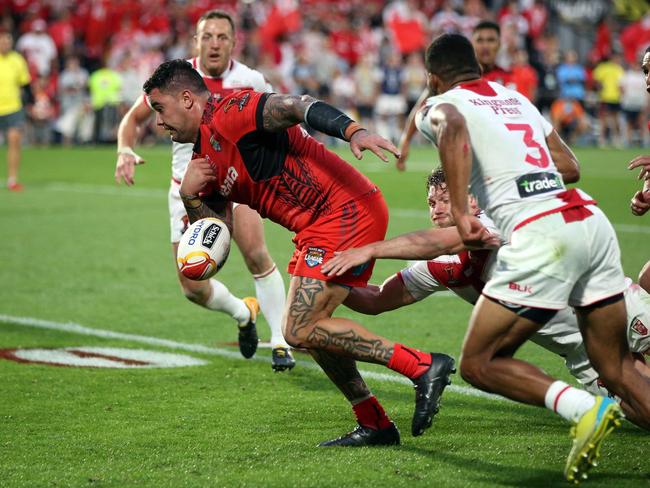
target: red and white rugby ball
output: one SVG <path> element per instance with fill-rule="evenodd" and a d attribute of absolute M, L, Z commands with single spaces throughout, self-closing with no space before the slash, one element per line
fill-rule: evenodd
<path fill-rule="evenodd" d="M 225 263 L 229 253 L 231 236 L 227 226 L 223 221 L 215 218 L 204 218 L 193 223 L 184 233 L 179 243 L 177 254 L 177 264 L 182 275 L 191 280 L 205 280 L 215 275 Z"/>

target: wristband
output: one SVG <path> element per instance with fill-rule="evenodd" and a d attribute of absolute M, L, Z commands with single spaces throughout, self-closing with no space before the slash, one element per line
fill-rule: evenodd
<path fill-rule="evenodd" d="M 135 164 L 139 164 L 144 161 L 130 146 L 125 146 L 118 148 L 117 153 L 119 155 L 129 155 L 135 158 Z"/>
<path fill-rule="evenodd" d="M 200 207 L 203 203 L 201 199 L 200 199 L 198 195 L 187 195 L 180 192 L 179 191 L 179 195 L 185 207 L 189 209 L 195 209 Z"/>
<path fill-rule="evenodd" d="M 315 101 L 308 106 L 305 112 L 304 121 L 308 126 L 325 134 L 347 141 L 356 132 L 363 128 L 338 109 L 322 101 Z"/>
<path fill-rule="evenodd" d="M 346 141 L 350 141 L 352 137 L 355 133 L 366 129 L 358 123 L 353 121 L 345 128 L 344 133 L 344 138 Z"/>

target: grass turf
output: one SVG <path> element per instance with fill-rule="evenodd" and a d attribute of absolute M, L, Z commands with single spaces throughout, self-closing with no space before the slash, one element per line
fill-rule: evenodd
<path fill-rule="evenodd" d="M 404 433 L 400 447 L 351 450 L 314 448 L 319 441 L 342 434 L 355 424 L 346 402 L 321 372 L 302 364 L 289 373 L 272 374 L 268 361 L 247 361 L 209 354 L 189 353 L 209 361 L 208 366 L 145 370 L 101 370 L 20 364 L 0 359 L 0 479 L 3 486 L 486 486 L 564 486 L 562 471 L 569 448 L 568 425 L 545 410 L 448 391 L 432 428 L 422 438 L 409 437 L 413 393 L 407 385 L 370 378 L 367 382 Z M 184 300 L 176 283 L 169 243 L 166 191 L 169 179 L 168 148 L 143 149 L 147 164 L 137 169 L 135 188 L 116 187 L 113 182 L 114 148 L 25 149 L 21 177 L 27 189 L 18 195 L 0 191 L 0 315 L 79 323 L 87 327 L 219 347 L 236 339 L 234 323 L 225 316 L 204 311 Z M 630 214 L 627 202 L 639 184 L 625 168 L 635 151 L 584 150 L 577 152 L 583 166 L 580 187 L 591 193 L 613 222 L 620 238 L 625 272 L 634 278 L 647 258 L 647 224 Z M 380 334 L 420 348 L 458 354 L 471 307 L 454 297 L 442 296 L 378 317 L 364 317 L 341 308 L 338 315 L 354 317 Z M 427 172 L 438 163 L 435 151 L 424 149 L 413 150 L 408 173 L 399 173 L 368 154 L 357 166 L 382 188 L 391 212 L 389 236 L 428 226 L 424 182 Z M 644 461 L 648 435 L 628 423 L 604 443 L 602 465 L 591 472 L 589 486 L 637 486 L 650 484 L 650 471 Z M 0 348 L 36 347 L 105 346 L 170 350 L 114 338 L 101 338 L 20 325 L 5 317 L 0 323 Z M 219 277 L 239 296 L 254 294 L 253 282 L 235 248 Z M 291 253 L 290 233 L 269 222 L 265 225 L 269 249 L 280 268 L 284 269 Z M 569 379 L 560 359 L 530 344 L 520 354 L 563 379 Z M 373 281 L 378 283 L 404 265 L 397 261 L 378 262 Z M 363 364 L 364 371 L 383 372 L 383 368 Z M 262 320 L 259 328 L 262 339 L 270 336 Z M 268 349 L 257 354 L 268 360 Z M 464 385 L 456 374 L 454 385 Z"/>

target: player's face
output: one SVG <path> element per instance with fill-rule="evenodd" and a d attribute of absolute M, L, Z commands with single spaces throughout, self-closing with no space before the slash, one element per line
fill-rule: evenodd
<path fill-rule="evenodd" d="M 436 227 L 443 228 L 449 227 L 455 225 L 451 212 L 451 206 L 449 198 L 449 194 L 445 185 L 436 187 L 436 186 L 430 187 L 428 194 L 428 202 L 430 210 L 430 217 L 433 223 Z"/>
<path fill-rule="evenodd" d="M 197 25 L 196 42 L 196 48 L 198 53 L 200 66 L 203 71 L 211 76 L 219 76 L 226 70 L 230 63 L 231 59 L 232 51 L 234 47 L 234 34 L 228 19 L 215 18 L 202 21 Z"/>
<path fill-rule="evenodd" d="M 12 37 L 10 34 L 4 33 L 0 35 L 0 53 L 5 54 L 7 54 L 10 50 L 11 52 L 12 44 Z"/>
<path fill-rule="evenodd" d="M 644 75 L 646 84 L 646 89 L 650 94 L 650 53 L 645 53 L 645 54 L 642 60 L 642 66 L 641 64 L 642 71 Z"/>
<path fill-rule="evenodd" d="M 484 69 L 494 66 L 500 46 L 500 40 L 497 31 L 493 29 L 481 29 L 473 34 L 472 42 L 477 58 L 480 64 Z"/>
<path fill-rule="evenodd" d="M 149 102 L 156 113 L 156 124 L 163 129 L 169 132 L 172 141 L 183 143 L 194 142 L 196 139 L 198 125 L 193 125 L 191 119 L 191 113 L 187 108 L 187 102 L 185 99 L 186 92 L 181 92 L 177 94 L 171 94 L 163 92 L 156 88 L 152 90 L 148 97 Z"/>

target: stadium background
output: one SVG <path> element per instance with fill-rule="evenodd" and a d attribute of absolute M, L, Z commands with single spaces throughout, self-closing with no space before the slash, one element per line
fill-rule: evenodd
<path fill-rule="evenodd" d="M 17 40 L 42 18 L 58 45 L 45 76 L 34 75 L 34 92 L 47 94 L 51 111 L 40 119 L 31 106 L 29 135 L 21 166 L 22 193 L 0 192 L 0 349 L 107 346 L 184 353 L 208 361 L 206 366 L 169 369 L 89 369 L 28 365 L 0 359 L 0 477 L 2 486 L 554 486 L 565 486 L 561 473 L 569 444 L 567 425 L 546 411 L 476 395 L 457 375 L 431 431 L 416 440 L 407 435 L 412 409 L 412 388 L 371 365 L 364 365 L 369 384 L 403 431 L 403 446 L 388 449 L 320 450 L 313 446 L 353 427 L 354 420 L 343 399 L 304 354 L 290 374 L 272 375 L 268 350 L 261 349 L 253 362 L 239 359 L 231 320 L 194 307 L 179 294 L 169 253 L 166 200 L 169 177 L 169 148 L 153 129 L 145 137 L 146 144 L 163 143 L 141 150 L 148 164 L 138 169 L 135 189 L 114 186 L 115 147 L 109 144 L 122 111 L 140 92 L 141 79 L 164 57 L 187 57 L 194 20 L 207 8 L 231 8 L 239 19 L 239 59 L 265 72 L 278 91 L 315 94 L 353 112 L 362 99 L 355 81 L 364 55 L 372 60 L 365 73 L 376 91 L 381 88 L 381 61 L 397 48 L 400 31 L 420 48 L 434 33 L 441 2 L 390 3 L 376 2 L 151 2 L 0 2 L 3 26 L 13 31 Z M 570 45 L 558 38 L 573 32 L 581 66 L 588 70 L 598 64 L 610 47 L 628 57 L 628 40 L 636 41 L 629 67 L 638 76 L 638 50 L 650 45 L 646 2 L 520 2 L 520 10 L 548 14 L 538 35 L 522 35 L 523 13 L 515 23 L 504 9 L 513 3 L 450 2 L 466 30 L 467 11 L 478 7 L 482 16 L 517 25 L 517 36 L 503 38 L 504 51 L 498 63 L 506 65 L 511 46 L 527 48 L 532 63 L 544 58 L 547 48 L 561 58 Z M 582 167 L 581 186 L 594 196 L 613 222 L 621 243 L 625 272 L 633 278 L 647 258 L 648 225 L 630 214 L 627 201 L 640 185 L 625 163 L 644 150 L 608 146 L 644 143 L 645 131 L 637 131 L 629 141 L 615 133 L 604 149 L 588 147 L 598 143 L 598 87 L 587 81 L 584 104 L 590 129 L 575 140 Z M 470 309 L 464 302 L 445 294 L 384 316 L 366 317 L 342 310 L 380 333 L 428 349 L 458 355 Z M 369 155 L 355 164 L 383 189 L 391 210 L 390 236 L 428 225 L 424 184 L 427 172 L 438 163 L 435 150 L 414 148 L 405 174 Z M 119 102 L 93 110 L 87 85 L 76 87 L 82 118 L 70 138 L 56 132 L 63 108 L 61 81 L 68 55 L 76 55 L 90 75 L 105 63 L 122 77 Z M 627 423 L 605 446 L 602 466 L 592 471 L 588 486 L 644 486 L 650 483 L 650 472 L 645 461 L 647 434 Z M 240 296 L 254 289 L 238 252 L 234 250 L 220 276 Z M 291 248 L 289 233 L 270 222 L 266 227 L 270 250 L 281 269 L 287 264 Z M 572 382 L 559 359 L 530 344 L 520 353 L 561 378 Z M 373 282 L 381 282 L 405 263 L 388 261 L 378 264 Z M 94 145 L 93 116 L 101 117 L 103 127 Z M 401 122 L 397 119 L 386 123 L 396 135 Z M 336 151 L 351 161 L 349 151 L 343 146 Z M 447 11 L 440 19 L 457 18 Z"/>

